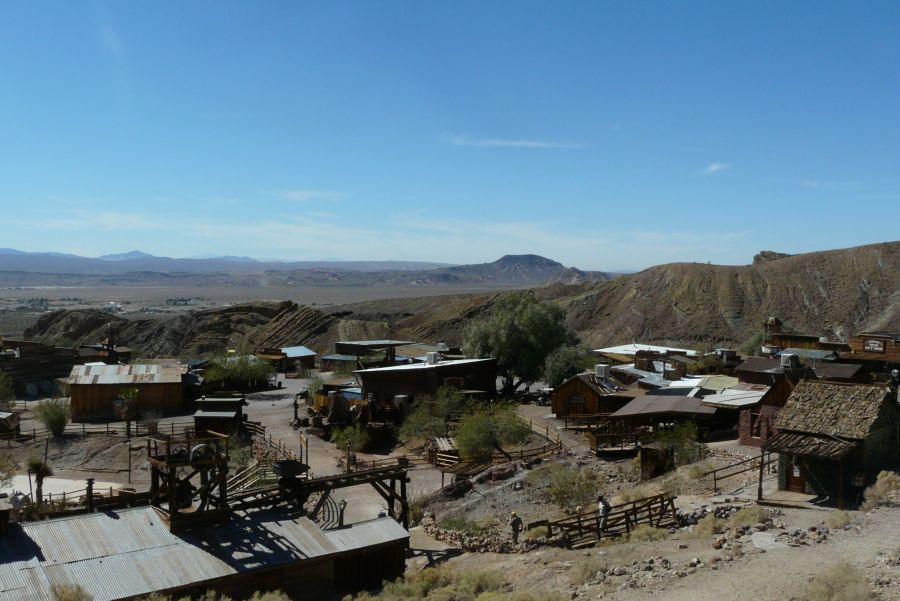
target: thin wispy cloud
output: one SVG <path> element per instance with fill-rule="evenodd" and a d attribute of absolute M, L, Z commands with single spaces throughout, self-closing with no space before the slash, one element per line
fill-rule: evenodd
<path fill-rule="evenodd" d="M 442 136 L 441 140 L 445 143 L 456 146 L 486 148 L 509 148 L 532 149 L 578 149 L 584 147 L 579 144 L 549 140 L 529 139 L 494 138 L 476 138 L 465 135 L 455 134 Z"/>
<path fill-rule="evenodd" d="M 859 182 L 851 180 L 832 180 L 806 179 L 800 183 L 804 187 L 820 190 L 842 192 L 857 191 L 861 190 L 863 186 Z"/>
<path fill-rule="evenodd" d="M 331 200 L 341 198 L 347 195 L 343 193 L 330 190 L 305 189 L 283 191 L 279 195 L 284 199 L 295 202 L 308 202 L 318 200 Z"/>
<path fill-rule="evenodd" d="M 125 47 L 122 38 L 113 23 L 105 7 L 102 3 L 96 3 L 96 24 L 101 44 L 105 50 L 119 62 L 124 62 L 125 58 Z"/>
<path fill-rule="evenodd" d="M 707 175 L 711 175 L 724 172 L 732 169 L 733 167 L 732 163 L 716 162 L 712 162 L 702 169 L 700 173 Z"/>

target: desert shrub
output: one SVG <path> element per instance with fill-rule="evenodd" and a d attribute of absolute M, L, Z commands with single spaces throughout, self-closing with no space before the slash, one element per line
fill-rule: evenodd
<path fill-rule="evenodd" d="M 458 572 L 445 564 L 432 568 L 427 568 L 418 572 L 407 572 L 403 578 L 390 582 L 386 582 L 381 592 L 374 595 L 365 591 L 356 596 L 345 596 L 343 601 L 367 601 L 371 600 L 388 601 L 426 600 L 431 601 L 472 601 L 485 599 L 482 594 L 496 592 L 505 592 L 507 584 L 501 573 L 484 571 L 474 572 Z M 504 597 L 495 597 L 496 600 Z"/>
<path fill-rule="evenodd" d="M 409 523 L 414 526 L 420 524 L 424 516 L 425 509 L 429 501 L 429 496 L 421 490 L 416 490 L 411 492 L 408 498 L 408 507 L 407 505 L 408 519 Z"/>
<path fill-rule="evenodd" d="M 452 415 L 461 411 L 466 399 L 456 391 L 441 387 L 434 395 L 417 398 L 412 410 L 409 415 L 405 417 L 398 436 L 403 440 L 420 439 L 424 437 L 444 437 L 449 435 L 449 426 Z"/>
<path fill-rule="evenodd" d="M 256 591 L 248 601 L 291 601 L 290 597 L 286 594 L 280 591 L 269 591 L 261 593 Z"/>
<path fill-rule="evenodd" d="M 729 527 L 734 528 L 745 527 L 754 525 L 758 523 L 765 522 L 769 519 L 770 515 L 766 509 L 757 505 L 753 505 L 741 509 L 730 517 L 727 523 Z"/>
<path fill-rule="evenodd" d="M 11 455 L 5 454 L 0 454 L 0 487 L 5 487 L 16 473 L 18 469 L 18 463 Z"/>
<path fill-rule="evenodd" d="M 504 447 L 521 443 L 528 439 L 531 429 L 519 419 L 511 406 L 501 406 L 499 407 L 487 407 L 467 413 L 462 417 L 454 433 L 454 437 L 461 455 L 464 459 L 479 460 L 490 460 L 494 450 L 510 458 Z"/>
<path fill-rule="evenodd" d="M 632 542 L 654 541 L 663 540 L 669 536 L 668 530 L 654 527 L 648 524 L 638 524 L 629 534 L 629 541 Z"/>
<path fill-rule="evenodd" d="M 835 529 L 840 529 L 846 527 L 852 520 L 850 514 L 844 510 L 836 510 L 829 513 L 825 520 L 825 524 L 828 528 Z"/>
<path fill-rule="evenodd" d="M 54 601 L 93 601 L 93 597 L 82 587 L 76 584 L 65 583 L 63 584 L 51 584 L 51 594 Z"/>
<path fill-rule="evenodd" d="M 527 477 L 527 482 L 533 486 L 541 488 L 544 495 L 550 500 L 561 507 L 567 509 L 573 509 L 578 506 L 586 507 L 592 505 L 600 489 L 605 483 L 602 477 L 590 470 L 577 470 L 561 464 L 553 464 L 539 467 L 530 472 Z"/>
<path fill-rule="evenodd" d="M 572 584 L 579 586 L 591 581 L 596 580 L 600 572 L 605 572 L 608 568 L 607 564 L 599 559 L 594 557 L 577 560 L 570 570 L 568 575 Z"/>
<path fill-rule="evenodd" d="M 64 399 L 51 399 L 43 401 L 36 406 L 34 410 L 35 416 L 54 436 L 61 436 L 64 432 L 67 423 L 69 418 L 69 405 Z"/>
<path fill-rule="evenodd" d="M 0 406 L 5 407 L 9 406 L 9 402 L 15 399 L 15 394 L 14 383 L 11 377 L 7 373 L 0 369 Z"/>
<path fill-rule="evenodd" d="M 332 428 L 330 440 L 335 443 L 338 449 L 342 450 L 346 449 L 347 443 L 350 442 L 350 450 L 353 452 L 358 452 L 363 450 L 369 442 L 369 438 L 367 428 L 359 423 L 345 428 Z"/>
<path fill-rule="evenodd" d="M 453 530 L 476 536 L 481 535 L 490 530 L 480 523 L 460 516 L 449 516 L 440 521 L 440 527 L 449 530 Z"/>
<path fill-rule="evenodd" d="M 614 498 L 612 504 L 615 505 L 627 503 L 655 495 L 660 494 L 660 490 L 657 485 L 649 484 L 650 485 L 635 486 L 619 491 Z"/>
<path fill-rule="evenodd" d="M 248 443 L 237 434 L 230 434 L 227 444 L 228 448 L 229 471 L 234 472 L 240 470 L 248 466 L 253 458 L 253 447 L 252 443 Z"/>
<path fill-rule="evenodd" d="M 808 601 L 868 601 L 871 597 L 871 591 L 863 573 L 856 567 L 846 562 L 842 562 L 834 565 L 817 575 L 811 580 L 804 597 Z"/>
<path fill-rule="evenodd" d="M 536 526 L 525 533 L 525 538 L 531 540 L 540 538 L 545 537 L 549 537 L 550 532 L 548 526 Z"/>
<path fill-rule="evenodd" d="M 721 524 L 714 514 L 710 513 L 698 521 L 698 522 L 691 531 L 691 535 L 695 538 L 708 538 L 720 532 L 722 528 Z"/>
<path fill-rule="evenodd" d="M 884 470 L 879 473 L 875 483 L 865 489 L 863 494 L 864 502 L 862 507 L 865 511 L 869 511 L 882 504 L 886 501 L 889 495 L 895 491 L 900 490 L 900 474 L 892 471 Z"/>
<path fill-rule="evenodd" d="M 710 461 L 701 461 L 703 462 L 691 464 L 687 471 L 688 478 L 692 480 L 698 480 L 704 477 L 704 474 L 716 468 Z"/>

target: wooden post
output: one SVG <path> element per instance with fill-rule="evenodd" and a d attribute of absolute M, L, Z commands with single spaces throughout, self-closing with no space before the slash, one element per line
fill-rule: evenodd
<path fill-rule="evenodd" d="M 94 513 L 94 501 L 93 494 L 94 478 L 88 478 L 87 481 L 86 493 L 87 497 L 86 501 L 87 505 L 87 509 L 88 513 Z"/>
<path fill-rule="evenodd" d="M 761 449 L 759 471 L 759 475 L 757 497 L 758 502 L 763 500 L 763 488 L 762 484 L 765 461 L 764 454 L 765 456 L 765 451 Z"/>

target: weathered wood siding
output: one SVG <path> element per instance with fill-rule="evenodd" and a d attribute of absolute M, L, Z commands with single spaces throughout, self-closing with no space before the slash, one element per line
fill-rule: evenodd
<path fill-rule="evenodd" d="M 183 390 L 181 382 L 175 383 L 139 384 L 134 385 L 112 384 L 70 384 L 70 395 L 71 417 L 72 421 L 80 421 L 90 417 L 108 415 L 113 411 L 113 400 L 120 398 L 120 390 L 128 388 L 138 388 L 138 405 L 141 410 L 159 411 L 164 413 L 183 409 Z"/>

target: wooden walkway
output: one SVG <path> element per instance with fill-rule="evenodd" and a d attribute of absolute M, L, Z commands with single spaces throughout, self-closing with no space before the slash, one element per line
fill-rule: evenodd
<path fill-rule="evenodd" d="M 678 525 L 677 515 L 674 502 L 676 497 L 670 494 L 661 494 L 613 506 L 607 519 L 607 524 L 602 537 L 617 537 L 627 535 L 639 525 L 644 524 L 657 528 L 666 528 Z M 541 526 L 547 526 L 549 536 L 562 533 L 567 539 L 571 548 L 581 548 L 594 545 L 600 540 L 599 531 L 599 513 L 595 510 L 558 520 L 541 520 L 527 524 L 529 529 Z"/>

